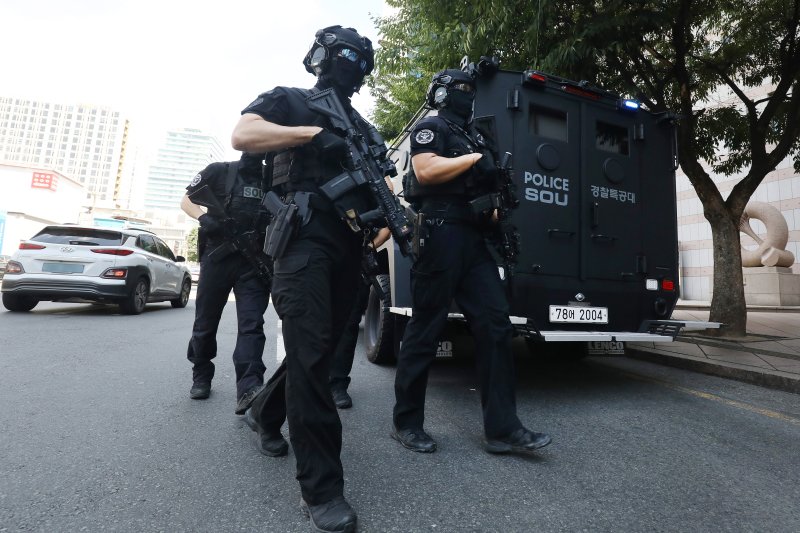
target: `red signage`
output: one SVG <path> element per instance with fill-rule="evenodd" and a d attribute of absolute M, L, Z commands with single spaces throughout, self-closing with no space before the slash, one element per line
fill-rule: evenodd
<path fill-rule="evenodd" d="M 33 172 L 32 176 L 31 187 L 34 188 L 46 189 L 56 191 L 58 178 L 56 175 L 49 173 Z"/>

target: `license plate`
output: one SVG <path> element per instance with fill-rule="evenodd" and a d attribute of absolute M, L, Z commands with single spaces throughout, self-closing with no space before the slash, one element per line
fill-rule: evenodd
<path fill-rule="evenodd" d="M 587 323 L 608 324 L 608 308 L 604 307 L 555 306 L 549 306 L 549 316 L 550 322 L 557 323 Z"/>
<path fill-rule="evenodd" d="M 84 265 L 80 264 L 70 263 L 43 263 L 42 271 L 52 273 L 82 273 L 84 270 Z"/>

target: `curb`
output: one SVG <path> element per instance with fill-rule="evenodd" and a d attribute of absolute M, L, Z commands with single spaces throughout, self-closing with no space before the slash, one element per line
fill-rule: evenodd
<path fill-rule="evenodd" d="M 626 346 L 625 355 L 631 358 L 698 372 L 705 374 L 731 379 L 769 388 L 800 394 L 800 376 L 795 376 L 777 371 L 767 372 L 750 369 L 737 365 L 720 361 L 712 363 L 702 360 L 681 356 L 677 354 L 668 355 L 639 348 L 630 348 Z"/>

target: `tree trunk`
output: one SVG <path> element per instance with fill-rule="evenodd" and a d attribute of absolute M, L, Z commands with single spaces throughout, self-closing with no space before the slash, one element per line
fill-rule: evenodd
<path fill-rule="evenodd" d="M 713 293 L 709 320 L 713 322 L 719 322 L 723 324 L 719 330 L 707 330 L 713 336 L 740 337 L 746 335 L 747 312 L 744 291 L 741 258 L 740 232 L 738 220 L 734 221 L 725 208 L 723 213 L 716 213 L 710 218 L 713 240 L 713 254 L 714 258 L 713 273 Z"/>

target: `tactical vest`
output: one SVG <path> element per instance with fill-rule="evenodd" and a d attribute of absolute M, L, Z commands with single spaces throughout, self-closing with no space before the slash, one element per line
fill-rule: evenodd
<path fill-rule="evenodd" d="M 261 206 L 261 201 L 265 193 L 262 183 L 262 176 L 260 170 L 256 171 L 241 167 L 236 176 L 233 186 L 230 190 L 226 205 L 226 209 L 230 216 L 236 220 L 242 227 L 255 228 L 261 232 L 265 231 L 268 220 L 267 211 Z"/>
<path fill-rule="evenodd" d="M 271 161 L 271 185 L 284 193 L 298 191 L 314 192 L 316 187 L 341 172 L 341 168 L 326 164 L 321 161 L 319 152 L 316 147 L 307 144 L 282 150 L 269 154 Z M 318 91 L 317 87 L 309 90 L 303 89 L 293 89 L 291 105 L 305 108 L 298 110 L 292 109 L 302 116 L 304 125 L 318 126 L 324 128 L 329 127 L 327 120 L 322 116 L 309 110 L 304 102 L 305 98 Z"/>
<path fill-rule="evenodd" d="M 462 197 L 465 202 L 480 195 L 484 192 L 478 188 L 471 169 L 461 174 L 455 178 L 445 183 L 433 185 L 424 185 L 420 184 L 414 172 L 412 165 L 403 179 L 404 198 L 412 204 L 418 204 L 426 198 L 437 197 L 446 198 L 451 201 Z M 479 147 L 476 141 L 468 137 L 466 132 L 455 127 L 440 117 L 431 117 L 444 123 L 450 133 L 447 137 L 444 151 L 440 156 L 452 158 L 479 151 Z"/>

